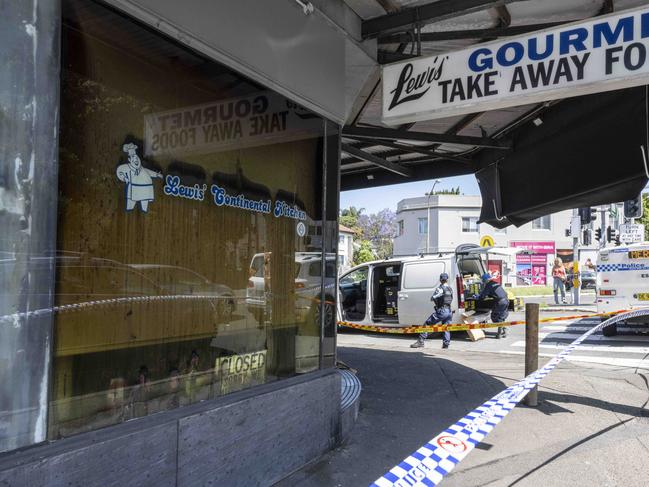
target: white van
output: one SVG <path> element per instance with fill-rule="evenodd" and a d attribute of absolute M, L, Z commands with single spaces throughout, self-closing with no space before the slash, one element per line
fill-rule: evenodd
<path fill-rule="evenodd" d="M 355 267 L 342 274 L 339 279 L 338 321 L 393 327 L 422 325 L 428 316 L 433 312 L 434 306 L 430 299 L 434 289 L 439 283 L 439 275 L 447 272 L 454 295 L 452 323 L 482 321 L 489 315 L 492 305 L 491 299 L 477 302 L 470 298 L 481 291 L 483 285 L 481 280 L 486 268 L 482 259 L 486 254 L 511 255 L 517 249 L 500 249 L 465 243 L 453 251 L 369 262 Z M 515 304 L 510 300 L 510 310 Z"/>
<path fill-rule="evenodd" d="M 597 272 L 596 286 L 597 300 L 597 312 L 601 313 L 649 307 L 649 241 L 626 246 L 600 250 L 596 266 Z M 616 326 L 612 325 L 603 330 L 604 335 L 609 336 L 616 334 Z M 649 318 L 641 318 L 633 322 L 647 323 Z"/>

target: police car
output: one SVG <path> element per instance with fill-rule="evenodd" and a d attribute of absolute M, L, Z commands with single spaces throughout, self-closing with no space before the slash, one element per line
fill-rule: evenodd
<path fill-rule="evenodd" d="M 449 274 L 449 285 L 453 288 L 452 324 L 487 320 L 493 304 L 492 300 L 477 301 L 471 298 L 481 292 L 483 286 L 481 276 L 487 271 L 482 258 L 487 254 L 509 255 L 520 250 L 482 247 L 472 244 L 464 244 L 452 251 L 408 257 L 403 257 L 365 263 L 357 266 L 342 274 L 339 279 L 339 291 L 337 311 L 338 321 L 392 327 L 420 326 L 432 312 L 433 308 L 430 298 L 439 281 L 440 273 Z M 515 303 L 510 299 L 510 310 Z"/>
<path fill-rule="evenodd" d="M 597 280 L 596 284 L 597 294 L 597 313 L 604 313 L 622 310 L 630 310 L 649 306 L 649 241 L 626 246 L 607 249 L 602 249 L 599 254 L 597 264 Z M 615 324 L 602 330 L 604 335 L 611 336 L 617 332 Z M 649 324 L 649 317 L 641 318 L 633 322 Z"/>

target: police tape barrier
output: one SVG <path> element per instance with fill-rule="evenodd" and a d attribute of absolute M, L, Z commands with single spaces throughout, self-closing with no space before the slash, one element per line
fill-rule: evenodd
<path fill-rule="evenodd" d="M 376 481 L 369 487 L 409 487 L 434 486 L 440 483 L 446 475 L 476 447 L 534 387 L 581 344 L 589 336 L 607 326 L 631 318 L 649 315 L 649 308 L 627 312 L 620 312 L 589 330 L 571 343 L 543 367 L 498 394 L 491 399 L 472 411 L 417 450 Z"/>
<path fill-rule="evenodd" d="M 519 320 L 515 321 L 490 323 L 473 323 L 421 326 L 389 327 L 384 327 L 373 325 L 366 325 L 343 321 L 337 321 L 338 325 L 354 329 L 389 334 L 417 334 L 426 332 L 463 331 L 478 329 L 483 329 L 512 326 L 525 324 L 525 320 Z M 539 323 L 581 319 L 586 318 L 612 316 L 625 312 L 625 310 L 611 312 L 564 316 L 540 319 Z"/>

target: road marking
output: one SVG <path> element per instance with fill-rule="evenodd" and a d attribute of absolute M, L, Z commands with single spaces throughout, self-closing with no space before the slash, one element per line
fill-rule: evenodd
<path fill-rule="evenodd" d="M 590 356 L 571 355 L 564 359 L 570 362 L 583 362 L 625 367 L 636 368 L 649 369 L 649 360 L 641 359 L 635 359 L 615 357 L 606 357 Z M 526 353 L 522 351 L 507 350 L 503 350 L 495 353 L 499 353 L 517 355 L 523 355 Z M 554 357 L 554 354 L 546 353 L 539 353 L 539 357 Z M 580 346 L 578 350 L 586 348 Z"/>
<path fill-rule="evenodd" d="M 609 352 L 643 354 L 649 354 L 649 347 L 625 346 L 597 345 L 590 346 L 588 345 L 580 345 L 578 350 L 589 351 L 598 351 L 604 353 Z M 554 344 L 540 343 L 538 348 L 545 348 L 557 350 L 563 349 L 567 347 L 568 343 L 556 343 Z M 525 341 L 517 341 L 510 346 L 514 347 L 525 347 Z"/>
<path fill-rule="evenodd" d="M 646 342 L 648 341 L 646 336 L 636 335 L 631 335 L 607 337 L 600 335 L 592 335 L 585 341 L 601 341 L 624 342 Z M 549 339 L 564 340 L 568 340 L 572 341 L 582 335 L 578 333 L 576 334 L 570 333 L 555 332 L 553 333 L 539 333 L 539 339 L 542 340 Z"/>
<path fill-rule="evenodd" d="M 592 326 L 573 326 L 551 325 L 549 326 L 544 326 L 541 331 L 549 332 L 566 331 L 570 332 L 577 331 L 585 332 L 592 328 Z M 637 333 L 638 329 L 626 327 L 617 327 L 618 333 L 631 333 L 639 335 L 642 335 L 642 333 Z M 646 333 L 645 336 L 649 339 L 649 333 Z"/>

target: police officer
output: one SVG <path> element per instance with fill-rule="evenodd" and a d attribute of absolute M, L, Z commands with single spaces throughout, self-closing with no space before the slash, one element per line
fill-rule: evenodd
<path fill-rule="evenodd" d="M 440 283 L 434 291 L 431 299 L 435 304 L 435 310 L 425 322 L 425 326 L 433 325 L 438 323 L 445 324 L 449 324 L 452 316 L 451 305 L 453 298 L 453 292 L 451 287 L 448 283 L 449 275 L 443 272 L 439 277 Z M 415 343 L 411 344 L 410 348 L 419 348 L 424 347 L 424 341 L 429 334 L 426 332 L 421 334 Z M 444 331 L 443 344 L 442 348 L 448 348 L 450 343 L 450 331 Z"/>
<path fill-rule="evenodd" d="M 506 292 L 492 277 L 489 273 L 482 274 L 482 279 L 484 286 L 480 295 L 475 298 L 481 300 L 487 298 L 491 298 L 496 300 L 491 313 L 491 319 L 493 323 L 505 322 L 509 313 L 509 300 Z M 497 338 L 506 338 L 506 327 L 498 327 Z"/>

